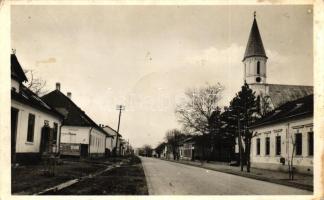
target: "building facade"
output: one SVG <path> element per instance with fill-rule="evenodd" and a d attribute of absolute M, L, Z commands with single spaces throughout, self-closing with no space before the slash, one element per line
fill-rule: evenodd
<path fill-rule="evenodd" d="M 253 167 L 285 171 L 289 171 L 289 164 L 294 167 L 297 172 L 301 173 L 312 174 L 313 172 L 314 137 L 313 126 L 313 95 L 310 95 L 297 100 L 289 102 L 279 107 L 257 122 L 250 128 L 254 132 L 255 136 L 252 140 L 251 153 L 251 166 Z"/>
<path fill-rule="evenodd" d="M 11 54 L 11 59 L 11 159 L 11 163 L 20 162 L 28 163 L 40 160 L 42 155 L 52 153 L 56 154 L 59 150 L 60 128 L 64 117 L 47 104 L 36 94 L 23 85 L 23 82 L 28 81 L 15 54 Z"/>

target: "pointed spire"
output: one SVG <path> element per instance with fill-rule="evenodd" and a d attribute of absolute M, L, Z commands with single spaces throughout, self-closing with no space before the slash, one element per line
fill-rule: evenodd
<path fill-rule="evenodd" d="M 252 26 L 250 33 L 249 38 L 244 56 L 243 61 L 247 58 L 249 57 L 256 56 L 266 57 L 267 58 L 262 41 L 260 33 L 258 27 L 256 19 L 256 13 L 254 10 L 254 18 Z"/>

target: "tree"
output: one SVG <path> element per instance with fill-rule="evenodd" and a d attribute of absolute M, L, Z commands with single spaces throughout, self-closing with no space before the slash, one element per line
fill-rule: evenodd
<path fill-rule="evenodd" d="M 181 104 L 176 106 L 175 112 L 179 122 L 183 125 L 184 129 L 188 132 L 195 132 L 204 135 L 211 135 L 213 131 L 213 118 L 215 114 L 215 111 L 219 110 L 218 103 L 221 98 L 221 94 L 224 89 L 223 85 L 219 84 L 213 85 L 206 84 L 208 85 L 204 87 L 188 89 L 185 93 L 186 99 Z M 204 158 L 205 156 L 205 146 L 203 146 L 202 151 Z M 209 143 L 204 145 L 210 145 Z"/>
<path fill-rule="evenodd" d="M 257 112 L 258 102 L 255 96 L 255 92 L 251 90 L 246 82 L 241 88 L 241 91 L 239 91 L 231 102 L 230 107 L 235 114 L 236 112 L 237 123 L 238 121 L 237 129 L 238 135 L 237 133 L 239 145 L 240 155 L 241 171 L 243 168 L 243 158 L 247 167 L 247 171 L 250 172 L 250 154 L 252 137 L 254 136 L 253 132 L 247 128 L 257 119 Z M 245 143 L 243 148 L 242 140 Z"/>
<path fill-rule="evenodd" d="M 174 161 L 179 159 L 179 155 L 178 151 L 179 151 L 180 142 L 184 139 L 185 135 L 180 131 L 176 129 L 173 129 L 166 132 L 166 137 L 165 137 L 167 142 L 170 146 L 172 151 Z"/>
<path fill-rule="evenodd" d="M 144 156 L 149 157 L 153 156 L 152 155 L 153 150 L 151 146 L 146 144 L 147 145 L 145 145 L 142 147 Z"/>
<path fill-rule="evenodd" d="M 25 85 L 25 86 L 39 96 L 46 94 L 48 91 L 44 88 L 46 88 L 46 81 L 40 78 L 36 77 L 35 76 L 35 72 L 34 70 L 30 70 L 26 69 L 28 70 L 24 70 L 25 73 L 28 78 L 28 82 Z"/>

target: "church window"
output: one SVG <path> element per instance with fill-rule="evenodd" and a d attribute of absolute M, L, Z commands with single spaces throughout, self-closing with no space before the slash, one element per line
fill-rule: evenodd
<path fill-rule="evenodd" d="M 260 75 L 260 61 L 258 61 L 257 64 L 257 74 Z"/>

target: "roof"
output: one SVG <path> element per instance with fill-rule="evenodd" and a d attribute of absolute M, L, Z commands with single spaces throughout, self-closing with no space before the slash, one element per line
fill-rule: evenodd
<path fill-rule="evenodd" d="M 53 115 L 57 116 L 62 119 L 64 118 L 64 116 L 58 112 L 49 105 L 46 103 L 37 95 L 29 89 L 26 86 L 22 85 L 18 94 L 15 90 L 11 90 L 11 97 L 12 99 L 22 103 L 30 106 L 37 109 L 47 113 Z"/>
<path fill-rule="evenodd" d="M 65 115 L 65 118 L 63 122 L 63 125 L 74 126 L 88 126 L 97 128 L 99 130 L 109 136 L 110 136 L 103 128 L 98 125 L 80 108 L 68 97 L 58 90 L 55 90 L 43 96 L 42 99 L 48 104 L 64 115 Z"/>
<path fill-rule="evenodd" d="M 256 19 L 254 18 L 252 26 L 246 48 L 243 60 L 243 62 L 246 58 L 254 56 L 259 56 L 267 58 L 264 47 L 262 41 L 260 33 L 258 27 Z"/>
<path fill-rule="evenodd" d="M 117 132 L 117 131 L 110 127 L 111 126 L 106 125 L 104 126 L 103 127 L 103 128 L 105 131 L 113 137 L 115 137 L 115 136 Z M 122 135 L 118 133 L 118 136 L 121 137 L 122 137 Z M 113 135 L 111 135 L 112 134 L 108 132 L 110 131 L 113 132 Z"/>
<path fill-rule="evenodd" d="M 268 88 L 268 94 L 274 107 L 275 108 L 276 108 L 287 102 L 293 101 L 302 97 L 313 94 L 313 86 L 290 85 L 271 84 L 267 84 Z"/>
<path fill-rule="evenodd" d="M 28 81 L 28 80 L 18 60 L 15 54 L 11 54 L 11 77 L 14 79 L 19 81 L 20 82 Z"/>
<path fill-rule="evenodd" d="M 269 113 L 264 117 L 257 121 L 253 124 L 249 128 L 254 128 L 266 125 L 278 123 L 292 119 L 308 116 L 312 116 L 313 114 L 313 94 L 298 99 L 293 101 L 290 101 L 282 105 Z"/>

